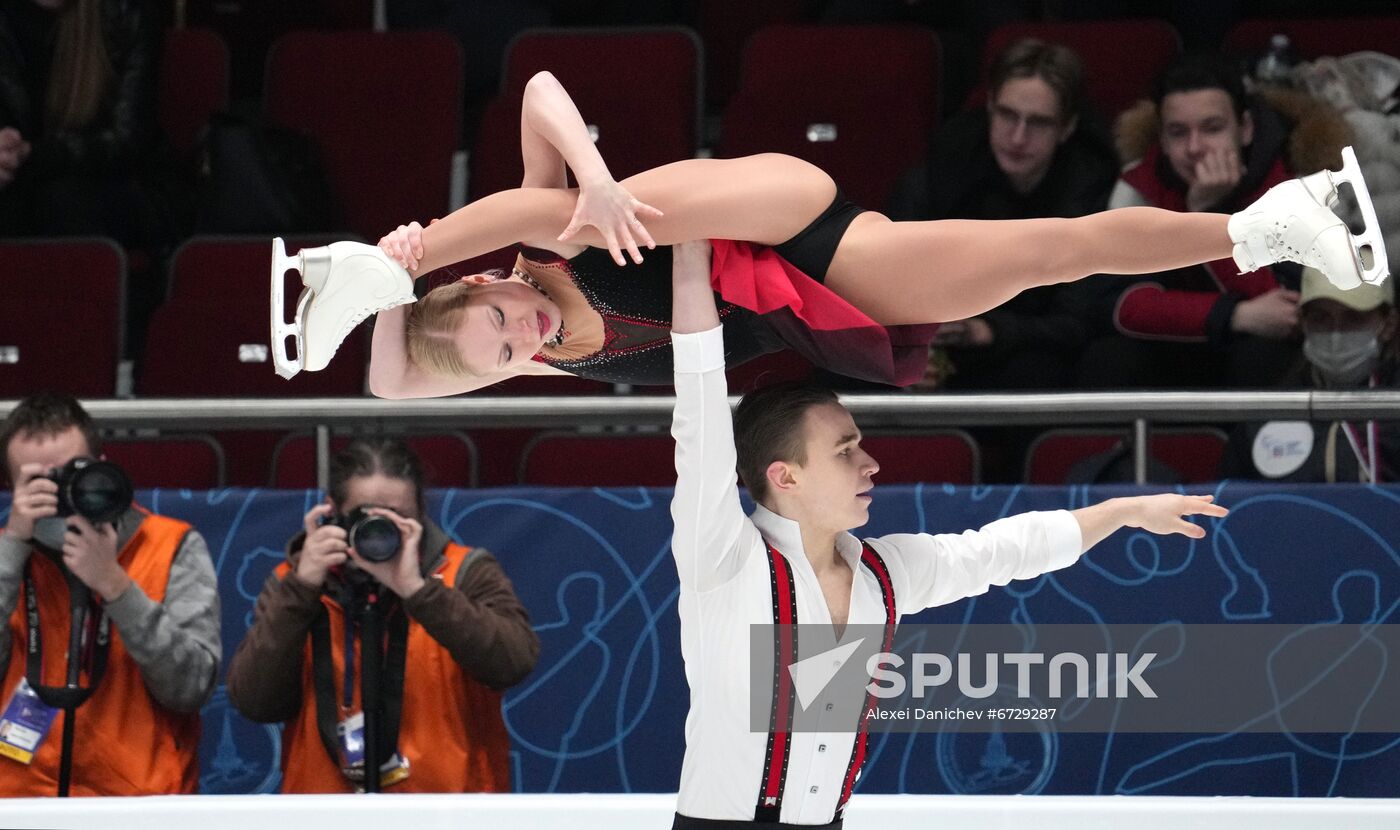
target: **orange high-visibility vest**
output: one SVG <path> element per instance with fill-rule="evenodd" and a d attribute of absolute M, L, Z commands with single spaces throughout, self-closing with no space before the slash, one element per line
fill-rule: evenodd
<path fill-rule="evenodd" d="M 510 789 L 508 759 L 509 741 L 501 710 L 501 692 L 487 687 L 468 677 L 447 652 L 417 621 L 409 619 L 401 721 L 397 752 L 410 763 L 408 778 L 385 789 L 389 792 L 504 792 Z M 312 650 L 308 636 L 303 659 L 301 707 L 296 717 L 287 723 L 284 733 L 282 792 L 288 793 L 348 793 L 356 790 L 326 750 L 318 730 Z M 325 595 L 320 598 L 328 617 L 333 668 L 337 691 L 344 685 L 345 616 L 340 605 Z M 471 548 L 449 543 L 444 550 L 444 561 L 430 578 L 439 578 L 452 587 Z M 347 710 L 337 698 L 337 722 L 359 711 L 359 681 L 353 683 L 352 705 Z M 291 567 L 285 562 L 277 570 L 278 579 L 288 578 Z M 355 636 L 355 666 L 361 666 L 359 636 Z M 386 747 L 385 756 L 394 750 Z"/>
<path fill-rule="evenodd" d="M 76 708 L 70 795 L 79 796 L 195 793 L 198 781 L 199 712 L 171 712 L 156 701 L 147 689 L 137 664 L 125 648 L 120 632 L 112 625 L 106 670 L 92 696 Z M 156 603 L 164 600 L 172 563 L 191 525 L 169 518 L 148 514 L 117 557 L 132 581 Z M 44 648 L 42 678 L 43 685 L 64 685 L 70 624 L 69 591 L 59 566 L 35 551 L 29 558 L 27 574 L 34 582 Z M 61 710 L 29 766 L 0 756 L 0 796 L 50 796 L 57 793 L 64 715 Z M 9 621 L 10 659 L 3 686 L 6 704 L 26 671 L 28 625 L 22 585 L 18 604 Z M 85 671 L 80 682 L 89 683 Z"/>

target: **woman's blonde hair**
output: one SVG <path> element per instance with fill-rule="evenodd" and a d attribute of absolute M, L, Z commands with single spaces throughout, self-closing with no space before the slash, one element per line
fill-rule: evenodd
<path fill-rule="evenodd" d="M 433 288 L 413 306 L 409 313 L 406 328 L 408 354 L 413 363 L 431 374 L 454 378 L 477 377 L 476 373 L 469 369 L 462 360 L 454 335 L 478 285 L 459 281 Z M 484 273 L 498 277 L 502 274 L 498 269 Z"/>
<path fill-rule="evenodd" d="M 114 76 L 103 28 L 103 12 L 100 0 L 76 0 L 60 12 L 55 28 L 52 62 L 53 72 L 48 85 L 45 106 L 45 126 L 47 131 L 83 129 L 91 125 L 108 95 Z"/>

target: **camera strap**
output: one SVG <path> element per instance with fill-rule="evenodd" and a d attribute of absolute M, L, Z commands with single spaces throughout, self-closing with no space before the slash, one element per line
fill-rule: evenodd
<path fill-rule="evenodd" d="M 401 724 L 408 634 L 408 618 L 400 606 L 386 612 L 381 605 L 376 612 L 387 617 L 387 643 L 362 643 L 361 648 L 378 647 L 384 656 L 384 687 L 381 691 L 384 711 L 379 730 L 381 739 L 378 745 L 388 749 L 386 756 L 396 751 Z M 328 610 L 323 605 L 311 626 L 312 654 L 312 669 L 318 732 L 324 747 L 332 761 L 344 771 L 337 730 L 341 709 L 334 670 Z M 345 629 L 343 695 L 345 709 L 352 703 L 356 667 L 354 653 L 358 615 L 355 609 L 342 605 Z"/>
<path fill-rule="evenodd" d="M 75 631 L 70 639 L 77 641 L 77 648 L 68 650 L 67 683 L 63 686 L 47 686 L 42 684 L 43 648 L 38 602 L 30 568 L 26 565 L 24 584 L 28 630 L 26 670 L 26 679 L 35 693 L 47 706 L 71 710 L 84 703 L 99 686 L 105 671 L 110 645 L 110 619 L 86 588 L 65 573 L 68 578 L 72 613 L 69 625 L 81 629 L 81 633 Z M 83 687 L 78 681 L 79 674 L 72 662 L 79 659 L 78 670 L 87 669 L 88 685 Z"/>

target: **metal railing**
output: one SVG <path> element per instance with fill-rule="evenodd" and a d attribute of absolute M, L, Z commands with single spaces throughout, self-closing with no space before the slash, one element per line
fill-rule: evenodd
<path fill-rule="evenodd" d="M 314 429 L 317 437 L 317 480 L 325 485 L 331 429 L 556 427 L 653 426 L 670 424 L 673 396 L 625 395 L 621 396 L 468 397 L 393 401 L 365 398 L 100 399 L 82 402 L 87 411 L 106 429 Z M 1400 390 L 1304 391 L 1104 392 L 918 395 L 914 394 L 844 395 L 840 398 L 864 429 L 1036 424 L 1051 425 L 1125 424 L 1134 428 L 1134 473 L 1141 484 L 1147 477 L 1147 435 L 1152 424 L 1225 423 L 1279 419 L 1304 420 L 1400 420 Z M 0 418 L 8 414 L 18 401 L 0 400 Z"/>

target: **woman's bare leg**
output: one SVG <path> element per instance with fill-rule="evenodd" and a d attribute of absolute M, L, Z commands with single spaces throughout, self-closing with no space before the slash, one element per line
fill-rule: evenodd
<path fill-rule="evenodd" d="M 837 188 L 830 176 L 816 166 L 795 157 L 770 153 L 731 159 L 693 159 L 672 163 L 631 176 L 620 183 L 636 198 L 665 212 L 663 217 L 646 219 L 646 226 L 658 245 L 676 244 L 697 239 L 725 239 L 775 245 L 791 239 L 831 205 Z"/>
<path fill-rule="evenodd" d="M 1071 219 L 896 221 L 875 213 L 860 214 L 843 237 L 825 281 L 832 290 L 883 325 L 940 322 L 968 318 L 995 308 L 1028 288 L 1072 281 L 1094 274 L 1136 274 L 1157 272 L 1230 257 L 1233 245 L 1227 230 L 1227 214 L 1181 213 L 1146 207 L 1129 207 Z"/>

